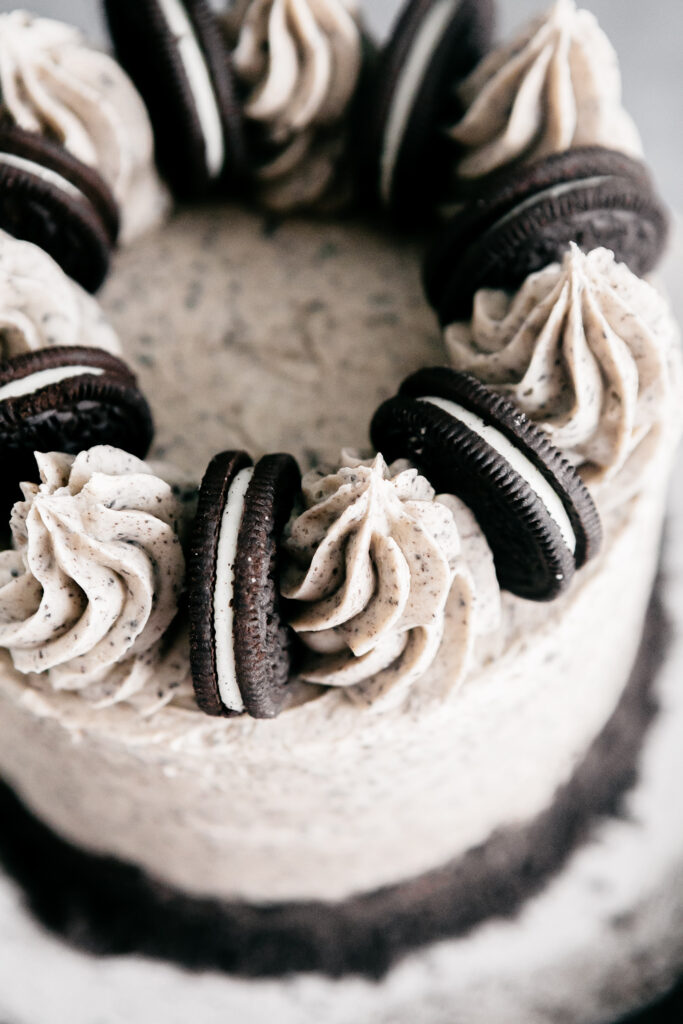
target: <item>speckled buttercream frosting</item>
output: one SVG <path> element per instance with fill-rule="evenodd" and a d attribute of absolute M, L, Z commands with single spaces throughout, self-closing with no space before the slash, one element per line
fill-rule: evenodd
<path fill-rule="evenodd" d="M 642 281 L 605 249 L 569 251 L 512 290 L 477 291 L 470 319 L 439 330 L 423 296 L 419 244 L 367 223 L 272 219 L 272 211 L 331 207 L 347 196 L 348 118 L 362 74 L 363 34 L 354 0 L 239 0 L 225 22 L 251 156 L 255 197 L 269 215 L 227 201 L 179 209 L 154 233 L 168 206 L 153 165 L 151 130 L 139 97 L 118 67 L 68 28 L 18 12 L 0 17 L 0 85 L 8 118 L 54 137 L 109 182 L 121 206 L 125 241 L 96 303 L 33 246 L 0 235 L 0 355 L 7 359 L 60 345 L 125 353 L 156 416 L 155 448 L 145 462 L 105 443 L 74 454 L 36 453 L 37 474 L 11 512 L 9 547 L 0 556 L 0 808 L 17 827 L 52 844 L 56 877 L 74 854 L 96 899 L 116 895 L 116 877 L 156 941 L 139 946 L 125 922 L 106 952 L 132 949 L 172 957 L 177 920 L 190 964 L 274 979 L 272 1016 L 291 1006 L 291 973 L 340 977 L 350 993 L 359 974 L 380 979 L 410 952 L 423 964 L 478 925 L 515 928 L 600 820 L 619 809 L 652 721 L 655 655 L 641 639 L 658 564 L 667 489 L 681 428 L 681 353 L 677 328 L 656 283 Z M 619 71 L 611 47 L 591 15 L 563 1 L 482 63 L 458 90 L 463 118 L 450 128 L 459 183 L 570 148 L 599 144 L 638 154 L 639 138 L 621 103 Z M 439 493 L 420 458 L 418 419 L 412 465 L 368 446 L 372 413 L 416 370 L 449 364 L 488 385 L 492 406 L 477 413 L 431 392 L 413 405 L 450 415 L 439 436 L 448 457 L 463 420 L 499 476 L 492 505 L 514 473 L 535 485 L 521 494 L 576 556 L 560 597 L 543 605 L 507 593 L 495 538 L 454 493 Z M 268 665 L 265 641 L 273 622 L 287 634 L 285 707 L 273 720 L 250 718 L 235 667 L 248 634 L 253 660 Z M 197 485 L 217 452 L 226 452 L 214 560 L 198 575 Z M 196 701 L 196 589 L 205 579 L 212 598 L 209 649 L 222 702 L 214 718 Z M 253 486 L 267 453 L 292 452 L 300 465 L 279 520 L 276 494 Z M 581 487 L 604 537 L 584 561 L 563 478 Z M 17 879 L 23 876 L 22 837 L 0 848 Z M 234 628 L 247 590 L 261 632 Z M 538 428 L 540 441 L 517 452 L 532 428 L 495 393 L 510 396 Z M 262 526 L 258 551 L 243 542 L 254 519 Z M 66 910 L 88 935 L 95 916 Z"/>
<path fill-rule="evenodd" d="M 267 903 L 272 900 L 336 900 L 413 877 L 463 853 L 503 825 L 532 819 L 543 810 L 617 706 L 632 662 L 653 577 L 674 437 L 662 435 L 649 463 L 649 488 L 606 517 L 603 554 L 579 575 L 568 595 L 547 609 L 503 594 L 500 625 L 473 638 L 465 679 L 460 678 L 462 646 L 449 647 L 450 625 L 431 667 L 398 703 L 377 714 L 340 687 L 306 687 L 307 699 L 270 722 L 212 720 L 181 699 L 146 719 L 129 700 L 99 711 L 77 694 L 35 689 L 8 667 L 0 676 L 0 764 L 31 807 L 60 833 L 88 849 L 114 853 L 187 892 Z M 414 247 L 356 224 L 322 226 L 294 220 L 274 230 L 244 211 L 227 208 L 179 214 L 163 232 L 121 253 L 101 301 L 152 400 L 158 428 L 156 453 L 194 474 L 220 449 L 245 447 L 255 454 L 288 447 L 308 467 L 338 467 L 340 441 L 363 449 L 371 413 L 409 371 L 446 359 L 445 346 L 422 299 Z M 432 493 L 413 475 L 400 484 L 417 519 Z M 476 550 L 476 538 L 452 512 L 438 520 L 457 523 L 463 552 Z M 449 524 L 437 558 L 445 559 L 455 536 Z M 485 574 L 467 583 L 485 594 Z M 604 618 L 603 609 L 619 605 L 620 616 Z M 375 466 L 381 487 L 387 486 L 385 471 Z M 305 571 L 305 541 L 296 557 Z M 245 274 L 244 266 L 259 266 L 259 275 Z M 313 510 L 317 491 L 308 484 Z M 444 607 L 438 594 L 431 611 Z"/>

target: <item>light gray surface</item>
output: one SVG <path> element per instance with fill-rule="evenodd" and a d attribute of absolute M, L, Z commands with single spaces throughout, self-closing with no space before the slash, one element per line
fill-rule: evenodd
<path fill-rule="evenodd" d="M 635 118 L 643 135 L 647 157 L 670 204 L 680 211 L 683 207 L 683 176 L 680 171 L 683 155 L 683 63 L 681 57 L 681 40 L 683 36 L 683 0 L 654 0 L 648 4 L 640 0 L 585 0 L 583 5 L 594 11 L 619 52 L 622 64 L 626 105 Z M 99 0 L 26 0 L 24 5 L 37 12 L 54 16 L 80 25 L 101 43 L 105 38 Z M 549 0 L 499 0 L 499 33 L 507 33 L 549 4 Z M 378 32 L 385 31 L 399 6 L 399 0 L 364 0 L 369 23 Z M 0 0 L 0 11 L 7 11 L 18 5 L 16 0 Z M 221 6 L 221 0 L 212 0 L 215 6 Z"/>

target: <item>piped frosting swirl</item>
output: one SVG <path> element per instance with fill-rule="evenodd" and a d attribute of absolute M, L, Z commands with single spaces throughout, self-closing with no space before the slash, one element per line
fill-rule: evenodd
<path fill-rule="evenodd" d="M 111 703 L 136 697 L 161 668 L 176 659 L 175 685 L 168 684 L 169 700 L 185 680 L 187 660 L 166 634 L 176 616 L 184 579 L 185 564 L 179 537 L 183 510 L 170 485 L 155 475 L 145 463 L 118 449 L 102 445 L 74 456 L 57 453 L 36 455 L 42 483 L 22 485 L 25 500 L 14 505 L 11 521 L 13 549 L 0 553 L 0 645 L 9 650 L 16 668 L 24 674 L 40 674 L 52 689 L 76 691 L 96 703 Z M 150 702 L 164 702 L 157 689 Z"/>
<path fill-rule="evenodd" d="M 403 698 L 407 689 L 425 673 L 441 648 L 446 620 L 449 647 L 454 650 L 452 682 L 456 683 L 465 671 L 475 636 L 498 620 L 498 589 L 488 546 L 468 511 L 454 498 L 437 499 L 429 483 L 403 461 L 388 467 L 380 454 L 372 461 L 361 461 L 345 452 L 338 472 L 327 475 L 316 470 L 304 476 L 302 487 L 306 510 L 291 522 L 284 547 L 290 560 L 282 584 L 284 596 L 298 603 L 291 623 L 313 655 L 301 675 L 310 682 L 347 688 L 349 698 L 380 707 Z"/>
<path fill-rule="evenodd" d="M 456 164 L 456 176 L 464 180 L 482 176 L 514 162 L 534 160 L 572 147 L 601 145 L 637 156 L 643 154 L 640 139 L 634 123 L 621 104 L 621 79 L 616 53 L 592 13 L 577 8 L 574 0 L 558 0 L 547 14 L 534 21 L 509 44 L 491 52 L 461 85 L 458 94 L 466 114 L 451 130 L 452 137 L 465 151 Z"/>
<path fill-rule="evenodd" d="M 66 275 L 52 258 L 37 246 L 0 232 L 0 361 L 35 350 L 61 346 L 89 346 L 120 354 L 121 348 L 117 335 L 106 320 L 97 301 Z"/>
<path fill-rule="evenodd" d="M 322 204 L 327 207 L 343 199 L 345 188 L 338 183 L 345 146 L 345 118 L 359 78 L 362 59 L 362 40 L 356 4 L 351 0 L 247 0 L 227 17 L 228 32 L 236 42 L 233 58 L 236 73 L 247 90 L 244 113 L 256 128 L 265 156 L 258 173 L 260 195 L 263 205 L 282 210 Z"/>
<path fill-rule="evenodd" d="M 121 240 L 126 242 L 159 223 L 168 211 L 169 197 L 156 172 L 152 130 L 144 103 L 129 79 L 117 63 L 107 55 L 90 47 L 77 29 L 54 20 L 36 17 L 23 10 L 0 15 L 0 84 L 2 113 L 22 128 L 54 138 L 83 163 L 96 168 L 111 188 L 120 206 L 122 223 Z"/>
<path fill-rule="evenodd" d="M 490 386 L 511 395 L 525 413 L 548 432 L 552 441 L 582 472 L 589 483 L 612 479 L 653 429 L 669 418 L 679 363 L 677 330 L 667 303 L 652 285 L 638 278 L 608 250 L 597 249 L 586 255 L 573 244 L 563 261 L 530 276 L 516 294 L 483 288 L 476 294 L 471 322 L 453 324 L 446 330 L 446 342 L 453 367 L 470 372 Z"/>

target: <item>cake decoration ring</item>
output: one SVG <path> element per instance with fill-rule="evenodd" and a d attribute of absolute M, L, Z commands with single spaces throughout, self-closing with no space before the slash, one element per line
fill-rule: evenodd
<path fill-rule="evenodd" d="M 659 646 L 665 631 L 654 602 L 636 669 L 636 651 L 657 561 L 666 483 L 681 430 L 682 361 L 676 326 L 654 274 L 667 240 L 667 218 L 622 99 L 617 57 L 592 14 L 560 0 L 508 44 L 493 45 L 493 0 L 407 0 L 385 45 L 373 41 L 354 0 L 238 0 L 221 10 L 206 0 L 102 0 L 117 58 L 94 49 L 71 27 L 18 10 L 0 17 L 0 427 L 9 531 L 0 558 L 0 769 L 18 795 L 0 785 L 3 869 L 27 885 L 40 917 L 78 944 L 115 954 L 133 951 L 272 984 L 273 1008 L 300 998 L 290 973 L 309 974 L 343 1000 L 347 988 L 382 996 L 398 971 L 424 970 L 432 998 L 442 942 L 448 992 L 468 978 L 453 967 L 452 948 L 471 954 L 483 923 L 516 941 L 558 886 L 594 875 L 572 863 L 633 787 L 637 757 L 653 744 Z M 94 295 L 113 269 L 105 302 L 137 348 L 141 387 Z M 191 481 L 165 461 L 196 443 L 212 458 L 204 474 L 192 458 Z M 368 417 L 368 448 L 317 454 Z M 144 386 L 160 411 L 157 446 Z M 307 413 L 321 437 L 295 435 Z M 287 323 L 270 279 L 287 288 Z M 191 204 L 163 229 L 174 198 Z M 603 936 L 607 913 L 589 889 Z M 421 295 L 415 255 L 425 247 Z"/>
<path fill-rule="evenodd" d="M 314 697 L 316 686 L 336 686 L 377 709 L 402 697 L 430 668 L 450 627 L 455 599 L 470 610 L 461 639 L 461 676 L 477 632 L 498 627 L 477 612 L 484 599 L 462 555 L 462 501 L 491 549 L 499 587 L 527 600 L 553 600 L 570 586 L 573 576 L 600 549 L 601 517 L 578 471 L 511 399 L 454 370 L 435 368 L 414 373 L 374 415 L 371 432 L 377 460 L 347 460 L 339 476 L 312 482 L 305 508 L 298 467 L 289 456 L 265 456 L 254 468 L 247 453 L 228 452 L 214 458 L 203 481 L 188 560 L 189 654 L 198 705 L 210 714 L 273 717 L 300 695 L 287 687 L 295 660 Z M 441 123 L 450 114 L 445 95 L 467 76 L 491 41 L 491 4 L 408 4 L 373 71 L 361 72 L 362 28 L 357 14 L 343 4 L 301 22 L 281 4 L 245 3 L 221 22 L 203 0 L 118 0 L 104 5 L 116 49 L 149 107 L 161 169 L 179 197 L 222 191 L 243 192 L 249 175 L 258 195 L 266 180 L 285 185 L 300 163 L 318 169 L 319 145 L 335 137 L 339 166 L 374 180 L 375 195 L 396 220 L 408 221 L 411 193 L 432 194 L 432 214 L 454 200 L 458 206 L 424 263 L 426 292 L 445 327 L 467 317 L 485 289 L 512 288 L 562 258 L 570 246 L 607 246 L 639 276 L 653 269 L 666 238 L 667 217 L 625 126 L 622 152 L 605 148 L 599 131 L 559 151 L 453 181 Z M 21 105 L 44 105 L 27 80 L 27 100 L 8 98 L 6 122 L 0 132 L 0 227 L 40 245 L 87 288 L 98 288 L 118 233 L 119 213 L 102 161 L 83 162 L 70 143 L 68 98 L 50 134 L 37 129 Z M 144 458 L 152 440 L 148 406 L 117 356 L 82 349 L 49 348 L 6 363 L 0 406 L 7 428 L 6 450 L 17 484 L 31 475 L 30 448 L 57 446 L 69 455 L 107 442 Z M 15 12 L 0 27 L 59 81 L 60 67 L 51 50 L 53 25 Z M 483 61 L 481 95 L 463 83 L 455 139 L 474 144 L 477 108 L 496 87 Z M 308 205 L 328 204 L 336 170 L 329 165 Z M 363 158 L 352 160 L 354 134 L 363 139 Z M 436 174 L 432 185 L 417 184 L 427 167 Z M 425 589 L 416 573 L 419 565 L 430 583 Z M 294 191 L 290 206 L 298 208 L 302 193 Z M 407 457 L 425 479 L 402 465 Z M 363 194 L 360 181 L 345 194 Z"/>

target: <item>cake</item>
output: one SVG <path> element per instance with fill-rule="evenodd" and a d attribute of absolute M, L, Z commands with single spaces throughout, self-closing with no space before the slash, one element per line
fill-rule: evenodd
<path fill-rule="evenodd" d="M 356 215 L 345 220 L 269 219 L 237 200 L 182 210 L 114 254 L 111 275 L 94 301 L 30 242 L 0 237 L 4 360 L 28 351 L 90 344 L 125 356 L 152 408 L 157 432 L 150 462 L 142 463 L 108 445 L 38 459 L 40 473 L 11 513 L 13 544 L 1 557 L 0 804 L 5 821 L 0 856 L 40 919 L 76 947 L 114 956 L 131 985 L 158 987 L 154 1014 L 190 1008 L 209 1024 L 213 1006 L 244 1020 L 405 1021 L 485 1021 L 610 1021 L 666 987 L 680 967 L 680 853 L 662 805 L 677 773 L 671 733 L 683 710 L 665 662 L 667 628 L 657 576 L 668 486 L 680 430 L 680 358 L 676 326 L 655 282 L 641 280 L 608 249 L 571 249 L 509 288 L 479 288 L 469 317 L 440 330 L 424 298 L 419 269 L 424 244 Z M 369 420 L 409 373 L 447 363 L 512 401 L 585 481 L 602 524 L 602 548 L 549 603 L 527 600 L 500 588 L 501 567 L 485 527 L 458 497 L 438 495 L 419 467 L 393 462 L 368 447 Z M 183 598 L 197 486 L 211 457 L 223 450 L 292 453 L 304 472 L 303 493 L 284 533 L 282 588 L 290 621 L 304 643 L 282 712 L 271 720 L 205 715 L 196 702 Z M 369 603 L 369 595 L 343 619 L 337 590 L 329 577 L 309 596 L 306 530 L 323 521 L 314 551 L 353 503 L 356 562 L 369 558 L 377 581 L 388 572 L 387 549 L 406 551 L 405 516 L 433 587 L 444 564 L 446 584 L 409 623 L 428 637 L 429 656 L 410 662 L 405 641 L 380 647 L 370 627 L 371 672 L 339 631 Z M 588 15 L 560 2 L 549 20 L 565 19 L 564 37 L 603 41 Z M 623 130 L 623 152 L 639 151 L 611 82 L 595 88 Z M 106 596 L 100 570 L 117 564 L 136 580 L 118 604 Z M 65 601 L 56 633 L 47 623 L 63 596 L 65 575 L 93 597 L 95 611 Z M 511 55 L 502 49 L 465 81 L 463 97 L 498 68 Z M 633 875 L 654 850 L 661 859 L 647 885 Z M 313 200 L 328 206 L 330 177 L 317 173 Z M 557 149 L 605 143 L 589 134 L 576 139 L 557 136 Z M 36 571 L 41 551 L 38 521 L 48 530 L 51 557 Z M 123 636 L 127 600 L 134 604 L 137 636 Z M 98 641 L 84 647 L 76 629 L 85 620 Z M 62 954 L 50 944 L 45 962 L 56 971 Z M 254 195 L 273 209 L 261 174 Z M 73 983 L 90 986 L 88 960 Z M 211 978 L 184 975 L 185 966 L 215 973 Z M 30 596 L 18 616 L 17 584 Z M 293 145 L 278 129 L 267 144 Z M 454 133 L 463 145 L 470 114 Z M 44 333 L 51 313 L 62 333 Z M 376 678 L 398 664 L 389 684 Z M 137 1020 L 132 1003 L 119 1019 Z"/>

